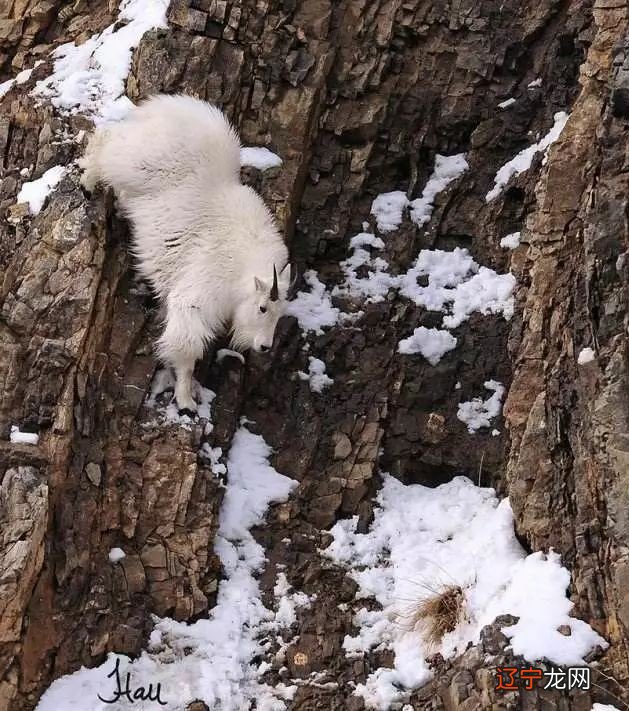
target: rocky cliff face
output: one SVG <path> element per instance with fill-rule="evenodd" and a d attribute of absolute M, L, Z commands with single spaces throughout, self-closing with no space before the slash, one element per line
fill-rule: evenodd
<path fill-rule="evenodd" d="M 294 374 L 308 366 L 295 320 L 282 323 L 273 359 L 206 361 L 197 375 L 214 392 L 213 429 L 172 425 L 146 403 L 156 366 L 150 345 L 156 329 L 154 306 L 135 281 L 127 250 L 128 227 L 116 218 L 111 194 L 83 195 L 72 161 L 80 155 L 91 123 L 80 115 L 65 115 L 28 92 L 51 71 L 51 49 L 66 41 L 82 42 L 111 23 L 118 5 L 94 0 L 70 2 L 0 2 L 0 56 L 6 80 L 41 60 L 29 78 L 9 89 L 0 102 L 1 221 L 0 416 L 0 572 L 0 709 L 31 709 L 54 677 L 101 662 L 109 650 L 136 655 L 144 645 L 153 613 L 191 621 L 213 606 L 221 567 L 211 551 L 223 489 L 207 460 L 197 455 L 203 441 L 226 452 L 241 415 L 251 419 L 275 450 L 274 467 L 300 482 L 295 496 L 272 511 L 269 526 L 259 533 L 270 561 L 261 582 L 269 592 L 279 563 L 294 586 L 318 597 L 310 612 L 299 617 L 299 642 L 288 649 L 289 673 L 300 678 L 325 668 L 338 686 L 300 685 L 293 708 L 361 708 L 346 682 L 362 680 L 375 660 L 345 661 L 340 645 L 352 626 L 351 613 L 337 607 L 354 595 L 347 579 L 321 562 L 322 529 L 351 514 L 368 524 L 380 468 L 409 483 L 439 484 L 461 473 L 510 495 L 521 540 L 532 549 L 557 549 L 573 572 L 572 596 L 580 613 L 612 643 L 595 682 L 620 699 L 629 685 L 629 582 L 627 347 L 627 194 L 624 140 L 629 112 L 628 10 L 623 3 L 604 0 L 478 1 L 383 0 L 374 2 L 173 0 L 168 11 L 169 28 L 148 32 L 135 52 L 125 91 L 133 101 L 160 91 L 190 93 L 222 105 L 248 144 L 267 145 L 285 160 L 281 169 L 245 172 L 275 211 L 297 261 L 328 283 L 338 283 L 350 236 L 362 230 L 375 195 L 392 189 L 420 195 L 437 154 L 466 153 L 470 169 L 439 196 L 431 221 L 419 230 L 407 220 L 387 240 L 385 257 L 395 271 L 406 269 L 420 248 L 468 247 L 477 262 L 517 276 L 516 313 L 510 321 L 476 314 L 460 327 L 457 355 L 434 366 L 399 356 L 396 345 L 417 326 L 436 326 L 435 317 L 392 295 L 366 307 L 359 325 L 308 336 L 309 354 L 324 359 L 336 383 L 319 396 Z M 492 377 L 510 386 L 503 426 L 470 434 L 456 416 L 458 402 L 472 399 Z M 499 168 L 547 131 L 558 111 L 571 113 L 559 140 L 491 202 L 484 199 Z M 449 684 L 413 699 L 413 708 L 487 708 L 487 685 Z M 20 186 L 55 165 L 71 165 L 42 211 L 34 217 L 15 199 Z M 8 442 L 11 425 L 40 433 L 37 446 Z M 521 245 L 512 252 L 498 246 L 502 236 L 522 232 Z M 119 545 L 128 553 L 119 566 L 108 565 L 108 551 Z M 576 363 L 585 347 L 594 349 L 594 361 Z M 517 101 L 501 110 L 497 105 L 511 96 Z"/>

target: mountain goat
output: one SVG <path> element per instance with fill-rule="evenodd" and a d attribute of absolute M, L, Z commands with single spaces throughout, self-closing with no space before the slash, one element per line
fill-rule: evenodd
<path fill-rule="evenodd" d="M 159 357 L 174 369 L 176 378 L 175 398 L 180 411 L 194 413 L 197 407 L 192 395 L 192 374 L 196 360 L 202 357 L 206 345 L 229 328 L 232 347 L 238 350 L 268 351 L 272 346 L 276 325 L 285 308 L 290 278 L 287 249 L 270 213 L 259 195 L 251 188 L 240 183 L 240 141 L 234 129 L 219 109 L 193 97 L 158 95 L 137 106 L 123 121 L 96 129 L 79 164 L 83 168 L 82 185 L 90 192 L 99 182 L 114 188 L 119 205 L 133 227 L 132 248 L 140 274 L 150 283 L 162 306 L 165 326 L 156 346 Z"/>

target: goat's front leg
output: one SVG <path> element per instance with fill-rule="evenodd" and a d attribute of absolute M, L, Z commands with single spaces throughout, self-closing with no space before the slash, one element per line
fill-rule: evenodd
<path fill-rule="evenodd" d="M 92 193 L 103 177 L 102 172 L 102 151 L 107 139 L 107 129 L 102 127 L 95 130 L 95 132 L 91 135 L 84 155 L 78 161 L 78 165 L 83 170 L 80 181 L 82 186 L 87 192 Z"/>
<path fill-rule="evenodd" d="M 210 334 L 198 308 L 175 297 L 169 297 L 167 305 L 164 331 L 158 342 L 158 353 L 162 360 L 173 368 L 176 377 L 175 392 L 175 398 L 180 414 L 186 414 L 192 417 L 198 408 L 192 394 L 192 376 L 196 360 L 202 357 L 206 342 L 210 338 Z"/>
<path fill-rule="evenodd" d="M 183 354 L 173 361 L 173 365 L 176 381 L 174 395 L 180 415 L 194 416 L 197 410 L 197 404 L 192 394 L 192 376 L 196 359 Z"/>

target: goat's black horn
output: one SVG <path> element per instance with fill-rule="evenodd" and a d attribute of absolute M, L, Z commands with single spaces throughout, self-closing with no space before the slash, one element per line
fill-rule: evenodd
<path fill-rule="evenodd" d="M 299 272 L 295 264 L 291 264 L 290 269 L 291 279 L 289 287 L 289 291 L 292 291 L 295 287 L 298 281 L 299 276 Z"/>
<path fill-rule="evenodd" d="M 273 284 L 270 291 L 270 301 L 277 301 L 279 297 L 278 283 L 278 279 L 276 269 L 274 264 L 273 269 Z"/>
<path fill-rule="evenodd" d="M 287 299 L 290 299 L 295 296 L 296 291 L 300 276 L 299 271 L 296 264 L 290 264 L 290 282 L 287 291 Z"/>

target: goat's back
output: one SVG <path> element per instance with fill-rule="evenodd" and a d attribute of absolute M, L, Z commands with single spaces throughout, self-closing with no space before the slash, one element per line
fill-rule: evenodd
<path fill-rule="evenodd" d="M 187 181 L 195 181 L 210 188 L 214 184 L 238 183 L 240 179 L 240 143 L 237 135 L 229 122 L 218 108 L 195 98 L 181 95 L 157 95 L 137 106 L 122 122 L 102 128 L 98 143 L 100 169 L 103 179 L 122 197 L 149 193 L 155 195 L 161 190 L 166 190 Z"/>

